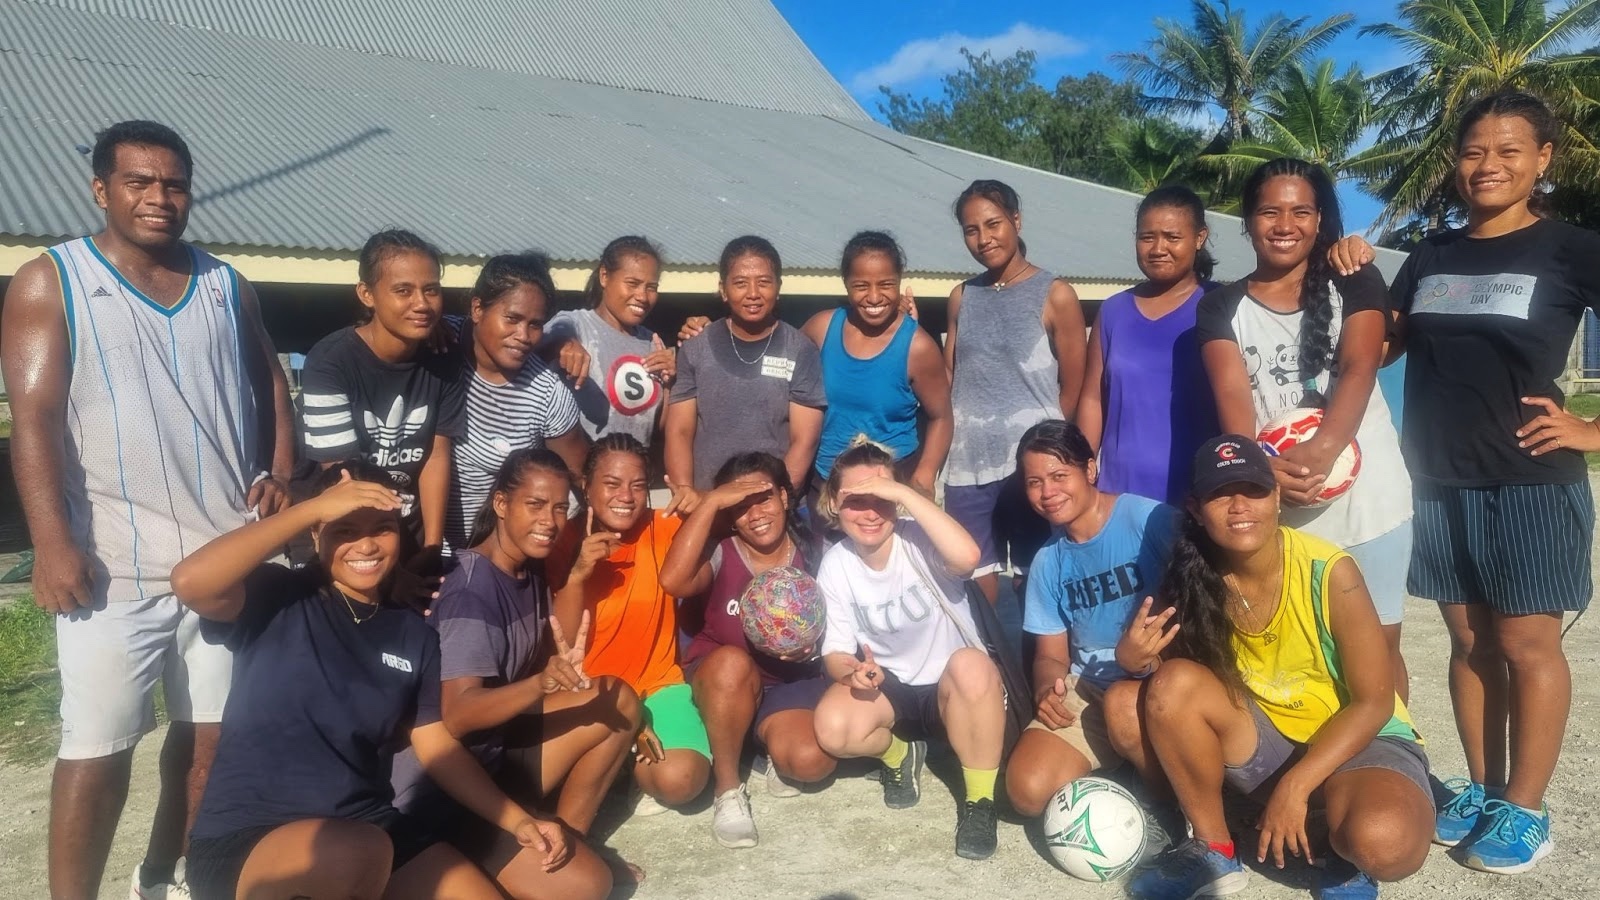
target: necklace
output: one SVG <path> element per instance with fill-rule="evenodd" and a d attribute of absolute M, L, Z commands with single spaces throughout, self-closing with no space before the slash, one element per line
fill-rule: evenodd
<path fill-rule="evenodd" d="M 379 609 L 374 604 L 372 608 L 364 617 L 358 614 L 354 605 L 347 594 L 341 590 L 336 589 L 348 612 L 354 623 L 359 625 L 373 618 Z"/>
<path fill-rule="evenodd" d="M 996 280 L 992 285 L 993 290 L 998 291 L 1015 283 L 1016 280 L 1025 276 L 1031 272 L 1035 267 L 1032 263 L 1027 263 L 1023 269 L 1010 279 L 1004 280 Z"/>
<path fill-rule="evenodd" d="M 1257 634 L 1263 631 L 1271 622 L 1258 622 L 1260 615 L 1254 612 L 1248 597 L 1233 574 L 1224 576 L 1224 580 L 1233 596 L 1243 608 L 1245 615 L 1241 617 L 1247 633 Z M 1270 614 L 1276 611 L 1276 604 L 1281 596 L 1284 573 L 1281 566 L 1275 577 L 1274 589 L 1268 596 L 1274 604 L 1266 610 Z M 1281 533 L 1278 537 L 1279 555 L 1281 559 Z"/>
<path fill-rule="evenodd" d="M 749 548 L 742 539 L 735 539 L 734 544 L 735 548 L 747 570 L 755 574 L 757 564 L 766 564 L 766 568 L 793 564 L 794 550 L 791 539 L 786 532 L 783 542 L 769 555 L 761 555 L 759 558 L 753 548 Z M 768 559 L 773 560 L 769 565 Z"/>
<path fill-rule="evenodd" d="M 737 359 L 745 365 L 753 365 L 761 360 L 769 347 L 772 340 L 776 333 L 776 326 L 769 332 L 761 350 L 754 359 L 745 360 L 739 350 L 738 341 L 733 335 L 731 324 L 728 329 L 730 345 Z"/>

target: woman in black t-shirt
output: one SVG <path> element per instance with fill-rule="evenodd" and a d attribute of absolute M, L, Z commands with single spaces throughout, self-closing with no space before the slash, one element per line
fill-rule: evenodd
<path fill-rule="evenodd" d="M 360 252 L 358 298 L 369 314 L 366 322 L 331 333 L 310 349 L 302 376 L 300 436 L 306 456 L 324 469 L 356 456 L 389 472 L 407 500 L 403 513 L 409 529 L 423 548 L 442 546 L 452 474 L 452 442 L 462 437 L 465 426 L 464 395 L 456 357 L 429 349 L 442 311 L 441 260 L 439 250 L 411 232 L 390 229 L 370 236 Z"/>
<path fill-rule="evenodd" d="M 1593 590 L 1589 563 L 1595 514 L 1582 451 L 1600 450 L 1600 425 L 1566 413 L 1558 382 L 1584 309 L 1600 310 L 1600 235 L 1543 217 L 1546 196 L 1542 188 L 1562 126 L 1539 99 L 1508 91 L 1480 99 L 1464 113 L 1457 142 L 1456 189 L 1468 205 L 1467 227 L 1429 237 L 1410 255 L 1392 289 L 1399 311 L 1396 340 L 1408 353 L 1402 443 L 1414 482 L 1416 534 L 1407 591 L 1439 603 L 1451 636 L 1450 689 L 1470 778 L 1454 780 L 1455 797 L 1439 811 L 1435 840 L 1454 846 L 1467 866 L 1502 874 L 1524 871 L 1550 852 L 1550 816 L 1542 801 L 1556 764 L 1570 706 L 1571 676 L 1561 643 L 1563 613 L 1585 610 Z"/>
<path fill-rule="evenodd" d="M 378 897 L 403 886 L 406 897 L 500 898 L 499 888 L 454 848 L 393 808 L 390 768 L 396 750 L 412 746 L 428 776 L 467 809 L 513 835 L 532 864 L 518 867 L 524 881 L 505 887 L 515 896 L 598 897 L 611 886 L 607 868 L 556 820 L 528 812 L 506 797 L 440 720 L 440 663 L 438 635 L 403 599 L 416 592 L 399 572 L 401 500 L 387 472 L 356 461 L 325 472 L 320 496 L 218 538 L 184 559 L 172 573 L 173 590 L 235 654 L 235 670 L 216 759 L 191 835 L 187 874 L 195 898 L 225 900 L 238 896 Z M 319 558 L 303 571 L 266 564 L 288 540 L 310 528 Z"/>

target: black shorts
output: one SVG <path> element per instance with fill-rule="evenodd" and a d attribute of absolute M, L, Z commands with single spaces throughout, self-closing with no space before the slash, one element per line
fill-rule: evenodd
<path fill-rule="evenodd" d="M 491 878 L 495 878 L 524 849 L 514 835 L 466 809 L 429 781 L 423 780 L 406 807 L 409 817 L 430 823 L 436 833 Z M 504 747 L 497 763 L 489 768 L 492 778 L 503 793 L 526 810 L 537 809 L 541 799 L 541 749 L 538 730 L 540 716 L 521 716 L 507 727 L 506 739 L 513 745 Z"/>
<path fill-rule="evenodd" d="M 938 684 L 909 685 L 902 682 L 886 669 L 881 691 L 893 710 L 895 718 L 891 731 L 905 740 L 943 739 L 945 732 L 938 706 Z"/>
<path fill-rule="evenodd" d="M 1414 538 L 1406 590 L 1416 597 L 1451 604 L 1483 604 L 1506 617 L 1586 609 L 1594 592 L 1589 558 L 1594 536 L 1594 507 L 1588 481 L 1571 484 L 1506 485 L 1478 488 L 1441 486 L 1418 481 L 1414 485 Z"/>
<path fill-rule="evenodd" d="M 790 682 L 781 682 L 765 686 L 752 723 L 752 731 L 759 736 L 760 728 L 767 718 L 777 713 L 795 710 L 814 710 L 828 688 L 833 682 L 822 675 Z"/>
<path fill-rule="evenodd" d="M 235 900 L 243 868 L 255 847 L 269 834 L 286 823 L 244 828 L 219 837 L 191 839 L 186 858 L 186 877 L 192 896 L 198 900 Z M 393 844 L 392 872 L 404 866 L 438 841 L 431 829 L 423 825 L 420 819 L 391 810 L 378 819 L 369 821 L 388 833 Z"/>

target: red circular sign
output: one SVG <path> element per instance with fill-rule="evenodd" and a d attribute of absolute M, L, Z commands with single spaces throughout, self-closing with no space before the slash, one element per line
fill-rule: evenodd
<path fill-rule="evenodd" d="M 635 355 L 623 355 L 614 361 L 607 379 L 607 392 L 611 405 L 623 415 L 634 415 L 642 412 L 654 405 L 660 398 L 662 387 L 646 368 L 642 357 Z"/>

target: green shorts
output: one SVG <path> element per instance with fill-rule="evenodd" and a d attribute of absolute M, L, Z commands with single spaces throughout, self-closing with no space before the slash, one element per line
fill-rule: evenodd
<path fill-rule="evenodd" d="M 696 751 L 709 760 L 712 756 L 707 731 L 699 712 L 693 701 L 691 686 L 687 682 L 663 687 L 644 698 L 645 724 L 653 729 L 664 750 L 685 749 Z"/>

